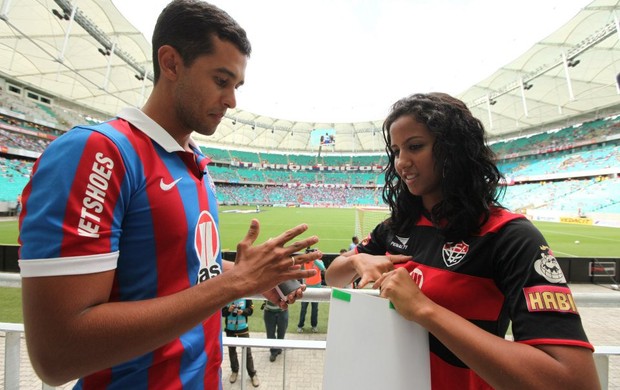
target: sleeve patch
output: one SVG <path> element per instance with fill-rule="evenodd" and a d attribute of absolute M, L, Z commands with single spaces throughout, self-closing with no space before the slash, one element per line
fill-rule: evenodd
<path fill-rule="evenodd" d="M 545 285 L 541 286 L 527 287 L 523 289 L 529 313 L 530 312 L 557 312 L 579 314 L 570 289 L 566 287 L 552 286 Z"/>

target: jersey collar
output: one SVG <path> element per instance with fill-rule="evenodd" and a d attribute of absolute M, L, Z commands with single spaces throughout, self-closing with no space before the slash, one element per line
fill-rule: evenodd
<path fill-rule="evenodd" d="M 126 120 L 139 129 L 168 152 L 168 153 L 179 152 L 179 151 L 184 152 L 185 151 L 167 131 L 143 112 L 137 108 L 133 107 L 127 107 L 120 110 L 117 117 Z M 190 136 L 189 143 L 195 149 L 199 149 L 194 141 Z"/>

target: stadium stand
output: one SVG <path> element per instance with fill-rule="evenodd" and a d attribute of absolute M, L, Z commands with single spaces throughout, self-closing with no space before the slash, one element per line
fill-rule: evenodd
<path fill-rule="evenodd" d="M 515 137 L 490 139 L 489 144 L 498 157 L 498 166 L 507 179 L 506 193 L 502 201 L 507 208 L 526 213 L 532 210 L 544 210 L 581 217 L 595 213 L 613 216 L 614 221 L 620 219 L 620 203 L 617 195 L 620 191 L 620 115 L 612 116 L 570 125 L 563 128 Z M 213 160 L 209 170 L 218 187 L 218 197 L 221 204 L 308 205 L 337 207 L 382 206 L 381 189 L 385 181 L 382 170 L 386 163 L 385 153 L 380 149 L 376 152 L 344 153 L 324 151 L 319 155 L 314 149 L 304 152 L 280 150 L 250 150 L 232 145 L 221 147 L 203 144 L 200 149 Z M 61 99 L 48 98 L 44 104 L 39 96 L 33 101 L 26 90 L 7 92 L 3 87 L 0 97 L 0 213 L 14 213 L 16 200 L 25 185 L 34 161 L 53 139 L 62 134 L 75 124 L 100 122 L 90 109 L 80 112 L 78 106 L 61 106 Z"/>
<path fill-rule="evenodd" d="M 546 209 L 574 214 L 585 213 L 601 213 L 616 214 L 620 212 L 620 205 L 617 195 L 620 189 L 620 118 L 615 116 L 537 134 L 490 142 L 491 148 L 497 153 L 500 170 L 509 179 L 507 189 L 503 202 L 508 208 L 524 212 L 530 209 Z M 381 190 L 384 178 L 381 171 L 386 162 L 384 152 L 355 154 L 325 153 L 321 157 L 311 150 L 306 153 L 257 150 L 238 150 L 232 145 L 225 149 L 201 144 L 202 151 L 213 159 L 209 170 L 218 186 L 219 200 L 224 204 L 252 204 L 323 205 L 347 207 L 382 205 Z M 29 102 L 27 98 L 3 92 L 0 96 L 0 182 L 0 202 L 6 203 L 2 210 L 10 210 L 25 185 L 34 160 L 56 136 L 69 129 L 69 122 L 96 123 L 88 112 L 80 113 L 70 109 Z M 49 127 L 50 123 L 66 123 L 65 127 Z"/>

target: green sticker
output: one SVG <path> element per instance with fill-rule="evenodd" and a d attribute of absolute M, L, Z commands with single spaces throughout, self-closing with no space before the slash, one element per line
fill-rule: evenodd
<path fill-rule="evenodd" d="M 332 289 L 332 297 L 338 299 L 348 302 L 352 301 L 351 300 L 351 294 L 337 289 Z"/>

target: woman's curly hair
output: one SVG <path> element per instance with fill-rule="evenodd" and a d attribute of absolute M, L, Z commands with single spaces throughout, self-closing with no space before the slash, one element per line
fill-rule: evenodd
<path fill-rule="evenodd" d="M 391 147 L 390 127 L 399 118 L 407 115 L 412 117 L 418 122 L 425 125 L 435 138 L 433 149 L 435 171 L 444 173 L 441 182 L 442 201 L 429 210 L 431 222 L 440 229 L 447 241 L 459 241 L 472 234 L 477 233 L 489 217 L 493 206 L 501 207 L 499 200 L 505 187 L 499 185 L 502 176 L 495 164 L 495 155 L 486 144 L 484 127 L 479 119 L 475 118 L 463 102 L 447 94 L 434 92 L 426 94 L 415 94 L 397 101 L 393 106 L 383 125 L 383 134 L 389 161 L 385 169 L 385 185 L 383 189 L 383 199 L 390 207 L 391 215 L 387 222 L 395 232 L 404 234 L 410 230 L 425 212 L 421 197 L 411 194 L 406 185 L 397 174 L 395 167 L 395 155 Z"/>

